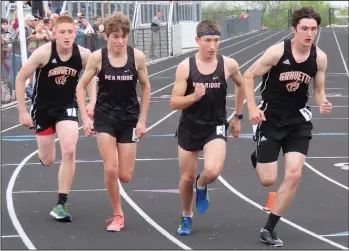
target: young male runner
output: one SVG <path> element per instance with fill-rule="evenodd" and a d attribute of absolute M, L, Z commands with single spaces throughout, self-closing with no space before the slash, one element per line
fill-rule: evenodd
<path fill-rule="evenodd" d="M 34 51 L 20 70 L 16 78 L 16 93 L 18 102 L 19 118 L 21 124 L 28 127 L 33 127 L 35 132 L 38 146 L 38 156 L 42 164 L 46 166 L 50 166 L 54 163 L 56 156 L 55 142 L 54 141 L 56 132 L 59 139 L 62 155 L 62 161 L 59 169 L 58 178 L 58 203 L 54 207 L 50 213 L 57 221 L 72 221 L 72 216 L 68 213 L 67 202 L 68 194 L 73 180 L 75 169 L 75 156 L 78 137 L 78 113 L 75 90 L 78 82 L 79 74 L 85 66 L 91 52 L 87 49 L 77 45 L 74 42 L 76 35 L 74 20 L 67 16 L 57 18 L 54 27 L 56 34 L 55 36 L 56 40 L 45 44 Z M 30 114 L 28 112 L 25 103 L 25 81 L 35 72 L 36 77 Z M 91 104 L 95 103 L 95 90 L 91 87 L 89 94 Z"/>
<path fill-rule="evenodd" d="M 105 184 L 114 212 L 111 224 L 107 227 L 107 231 L 120 231 L 124 226 L 124 214 L 121 205 L 120 194 L 117 179 L 125 183 L 129 182 L 132 176 L 134 170 L 136 154 L 136 142 L 146 134 L 146 120 L 150 99 L 150 85 L 147 72 L 146 59 L 144 53 L 127 45 L 130 28 L 130 20 L 122 12 L 119 12 L 107 18 L 104 23 L 104 27 L 107 41 L 107 46 L 92 53 L 87 65 L 86 69 L 78 85 L 77 92 L 77 96 L 86 135 L 91 135 L 96 131 L 99 150 L 103 161 L 105 173 Z M 85 105 L 85 89 L 95 74 L 99 77 L 97 100 L 92 121 L 88 114 L 83 108 Z M 138 102 L 136 90 L 137 80 L 139 80 L 141 88 L 141 110 Z"/>
<path fill-rule="evenodd" d="M 321 21 L 320 15 L 311 7 L 303 7 L 294 11 L 292 19 L 292 30 L 295 38 L 280 43 L 269 48 L 262 57 L 244 73 L 244 85 L 249 113 L 249 119 L 254 125 L 254 131 L 257 147 L 251 158 L 254 167 L 262 185 L 267 186 L 273 185 L 277 179 L 277 162 L 280 149 L 282 147 L 285 160 L 285 178 L 277 192 L 274 205 L 265 226 L 261 229 L 260 236 L 261 241 L 271 246 L 283 246 L 283 241 L 276 236 L 275 226 L 288 207 L 294 197 L 308 150 L 309 144 L 312 137 L 311 108 L 307 105 L 308 99 L 308 90 L 310 82 L 314 77 L 313 94 L 314 98 L 320 109 L 320 114 L 327 114 L 332 110 L 332 105 L 326 98 L 324 85 L 325 81 L 325 73 L 327 65 L 327 55 L 313 43 Z M 254 79 L 259 76 L 263 76 L 261 91 L 262 99 L 257 108 L 254 95 Z"/>
<path fill-rule="evenodd" d="M 242 76 L 240 72 L 238 63 L 233 59 L 217 54 L 220 41 L 220 27 L 215 21 L 203 21 L 197 25 L 197 34 L 196 41 L 199 46 L 199 51 L 193 56 L 186 59 L 178 65 L 175 82 L 170 103 L 171 109 L 182 111 L 177 131 L 179 163 L 181 175 L 179 187 L 183 210 L 181 223 L 177 231 L 178 235 L 191 235 L 193 187 L 194 181 L 196 189 L 196 208 L 199 213 L 204 213 L 209 206 L 209 197 L 207 189 L 207 185 L 215 181 L 222 170 L 225 159 L 228 123 L 226 113 L 227 79 L 231 78 L 236 84 L 235 116 L 231 123 L 231 127 L 234 137 L 238 137 L 240 132 L 240 122 L 244 96 L 244 91 L 242 87 Z M 203 149 L 204 155 L 204 167 L 202 173 L 195 178 L 198 156 Z"/>

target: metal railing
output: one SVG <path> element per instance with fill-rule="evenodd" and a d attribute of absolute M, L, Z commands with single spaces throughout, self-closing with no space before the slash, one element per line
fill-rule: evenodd
<path fill-rule="evenodd" d="M 128 44 L 140 50 L 145 54 L 147 61 L 163 58 L 169 56 L 170 50 L 170 36 L 168 30 L 168 24 L 157 28 L 145 27 L 131 30 L 129 35 Z M 19 40 L 3 43 L 1 45 L 1 103 L 7 103 L 15 100 L 15 78 L 22 65 L 21 58 L 21 53 Z M 91 34 L 77 35 L 75 42 L 80 45 L 91 50 L 91 52 L 95 51 L 107 45 L 107 43 L 102 32 L 97 34 Z M 28 56 L 38 47 L 42 45 L 42 41 L 36 41 L 36 48 L 31 42 L 31 48 L 28 48 L 28 44 L 27 42 Z"/>

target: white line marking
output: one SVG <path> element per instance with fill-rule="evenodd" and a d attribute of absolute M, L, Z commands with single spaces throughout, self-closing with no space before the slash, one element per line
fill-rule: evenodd
<path fill-rule="evenodd" d="M 346 71 L 346 74 L 349 78 L 349 73 L 348 68 L 347 66 L 342 52 L 338 41 L 335 33 L 333 28 L 332 27 L 333 34 L 337 44 L 342 60 L 344 66 Z"/>
<path fill-rule="evenodd" d="M 136 159 L 136 161 L 167 161 L 178 160 L 177 156 L 172 158 L 148 158 Z M 319 157 L 307 157 L 307 159 L 344 159 L 349 158 L 348 156 L 329 156 L 323 157 L 325 156 L 321 156 Z M 102 163 L 102 160 L 76 160 L 75 164 L 76 163 Z M 15 163 L 11 163 L 9 164 L 2 164 L 1 167 L 13 166 L 17 166 L 20 164 Z M 25 164 L 26 166 L 31 165 L 43 165 L 39 162 L 31 162 Z M 62 161 L 57 161 L 52 164 L 60 164 L 61 162 Z M 198 158 L 199 160 L 203 160 L 205 158 Z"/>
<path fill-rule="evenodd" d="M 120 188 L 120 193 L 121 195 L 145 220 L 155 228 L 162 234 L 174 243 L 176 244 L 183 249 L 188 250 L 192 249 L 183 243 L 179 241 L 179 240 L 169 233 L 159 225 L 142 210 L 127 194 L 124 190 L 119 181 L 120 180 L 118 180 Z"/>
<path fill-rule="evenodd" d="M 43 190 L 39 191 L 27 190 L 20 190 L 18 191 L 13 191 L 13 194 L 23 194 L 40 193 L 56 193 L 59 191 L 57 190 Z M 71 189 L 70 192 L 93 192 L 106 191 L 105 187 L 104 189 Z"/>
<path fill-rule="evenodd" d="M 56 193 L 59 191 L 57 190 L 43 190 L 39 191 L 29 190 L 18 190 L 20 191 L 15 191 L 12 193 L 17 194 L 27 194 L 46 193 Z M 133 190 L 131 191 L 140 192 L 152 192 L 157 193 L 155 192 L 162 193 L 160 192 L 167 193 L 171 193 L 179 191 L 178 189 L 155 189 L 151 190 L 149 189 L 147 190 Z M 95 192 L 106 191 L 105 187 L 101 189 L 80 189 L 70 190 L 70 192 Z M 207 189 L 211 191 L 216 190 L 221 188 L 209 188 L 210 189 Z M 194 190 L 195 192 L 195 189 Z M 18 236 L 19 238 L 19 235 Z"/>
<path fill-rule="evenodd" d="M 1 133 L 3 133 L 18 127 L 22 125 L 20 124 L 16 124 L 18 125 L 15 125 L 9 128 L 2 130 Z"/>
<path fill-rule="evenodd" d="M 322 235 L 320 236 L 327 237 L 344 237 L 349 235 L 339 235 L 335 234 L 331 234 L 329 235 Z"/>
<path fill-rule="evenodd" d="M 18 101 L 15 101 L 9 104 L 6 104 L 1 107 L 1 111 L 10 109 L 16 107 L 18 105 Z M 31 101 L 30 99 L 26 101 L 24 102 L 27 103 Z"/>
<path fill-rule="evenodd" d="M 332 179 L 321 172 L 317 170 L 309 164 L 306 162 L 303 164 L 306 166 L 311 170 L 320 176 L 329 181 L 347 190 L 349 190 L 349 188 L 346 186 Z"/>
<path fill-rule="evenodd" d="M 1 238 L 17 238 L 21 236 L 18 235 L 5 235 L 1 236 Z"/>
<path fill-rule="evenodd" d="M 331 156 L 333 157 L 329 156 L 322 156 L 320 157 L 307 157 L 307 159 L 342 159 L 349 158 L 348 156 Z"/>
<path fill-rule="evenodd" d="M 174 76 L 170 76 L 172 77 L 155 77 L 152 79 L 174 79 Z"/>
<path fill-rule="evenodd" d="M 348 120 L 348 118 L 331 118 L 327 117 L 329 118 L 312 118 L 312 120 Z"/>
<path fill-rule="evenodd" d="M 333 76 L 337 75 L 341 76 L 344 75 L 348 75 L 345 73 L 325 73 L 325 75 L 333 75 Z"/>
<path fill-rule="evenodd" d="M 344 246 L 330 240 L 319 235 L 300 226 L 290 221 L 283 217 L 281 217 L 280 220 L 293 227 L 303 232 L 320 240 L 330 244 L 338 248 L 343 249 L 348 249 L 348 248 Z M 219 176 L 218 178 L 220 182 L 224 185 L 232 192 L 242 199 L 256 207 L 262 211 L 269 214 L 269 212 L 267 212 L 262 208 L 264 207 L 260 205 L 247 197 L 238 191 L 229 184 L 223 177 Z"/>
<path fill-rule="evenodd" d="M 13 200 L 12 194 L 14 185 L 17 177 L 19 173 L 25 164 L 32 157 L 37 154 L 38 150 L 36 150 L 25 158 L 16 168 L 13 173 L 11 177 L 8 185 L 6 191 L 7 208 L 12 222 L 15 228 L 21 237 L 21 238 L 28 249 L 36 249 L 24 231 L 18 219 L 14 209 Z M 159 231 L 166 236 L 168 233 L 159 226 L 148 216 L 129 198 L 119 183 L 120 187 L 120 194 L 122 190 L 124 192 L 120 195 L 128 197 L 124 197 L 129 203 L 131 202 L 133 206 L 137 207 L 136 211 L 142 216 L 148 218 L 144 218 L 151 224 Z M 173 114 L 178 110 L 176 110 L 164 117 L 168 118 Z M 289 34 L 280 40 L 280 41 L 291 34 L 290 32 Z M 180 245 L 187 247 L 183 243 Z M 82 125 L 79 130 L 84 127 Z M 148 130 L 154 127 L 149 127 Z M 174 238 L 171 234 L 171 239 Z M 55 139 L 55 142 L 59 140 Z M 184 249 L 190 249 L 189 247 Z M 242 50 L 241 51 L 245 50 L 246 48 Z M 254 44 L 258 44 L 258 42 Z M 248 63 L 246 62 L 244 65 Z"/>

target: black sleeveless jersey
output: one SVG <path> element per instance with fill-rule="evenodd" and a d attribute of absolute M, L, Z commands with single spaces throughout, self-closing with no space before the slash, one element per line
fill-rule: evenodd
<path fill-rule="evenodd" d="M 97 99 L 95 109 L 97 112 L 106 116 L 111 119 L 116 119 L 126 121 L 131 121 L 133 122 L 138 120 L 140 109 L 137 97 L 136 87 L 138 78 L 138 76 L 135 64 L 134 50 L 132 46 L 127 46 L 127 61 L 124 67 L 115 67 L 110 64 L 108 57 L 108 51 L 106 47 L 101 49 L 102 55 L 102 64 L 100 72 L 98 74 L 99 81 L 98 82 L 98 88 Z"/>
<path fill-rule="evenodd" d="M 52 50 L 49 62 L 44 67 L 36 69 L 34 89 L 32 97 L 32 104 L 34 109 L 56 109 L 77 107 L 76 92 L 76 87 L 78 83 L 79 76 L 82 70 L 82 60 L 78 46 L 74 42 L 72 55 L 68 61 L 61 61 L 56 48 L 56 41 L 52 41 Z"/>
<path fill-rule="evenodd" d="M 262 100 L 259 106 L 264 112 L 267 120 L 276 123 L 277 126 L 283 126 L 301 123 L 305 121 L 309 121 L 311 117 L 311 109 L 307 104 L 309 95 L 308 92 L 309 85 L 311 81 L 316 74 L 317 70 L 317 64 L 316 60 L 317 56 L 316 51 L 316 45 L 312 45 L 309 56 L 306 61 L 299 63 L 296 62 L 293 56 L 291 46 L 291 40 L 284 40 L 284 51 L 283 55 L 276 66 L 272 67 L 263 77 L 262 85 L 260 89 Z"/>
<path fill-rule="evenodd" d="M 196 85 L 201 83 L 205 85 L 206 89 L 205 95 L 198 101 L 183 110 L 180 119 L 180 125 L 187 127 L 191 127 L 196 134 L 202 128 L 211 127 L 217 125 L 221 125 L 226 123 L 226 105 L 227 85 L 225 77 L 223 55 L 217 55 L 218 64 L 215 70 L 212 74 L 206 75 L 200 73 L 197 67 L 195 55 L 189 58 L 190 71 L 189 72 L 189 77 L 187 81 L 187 88 L 185 94 L 185 96 L 189 95 L 193 93 Z"/>

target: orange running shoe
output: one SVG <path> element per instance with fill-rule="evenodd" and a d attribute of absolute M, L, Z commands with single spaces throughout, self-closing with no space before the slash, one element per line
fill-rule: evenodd
<path fill-rule="evenodd" d="M 124 226 L 124 216 L 122 215 L 113 215 L 115 216 L 105 221 L 107 222 L 112 221 L 110 225 L 107 227 L 107 231 L 110 232 L 119 232 Z"/>

